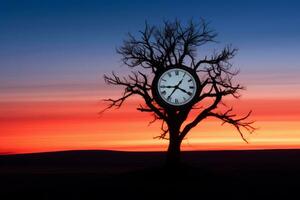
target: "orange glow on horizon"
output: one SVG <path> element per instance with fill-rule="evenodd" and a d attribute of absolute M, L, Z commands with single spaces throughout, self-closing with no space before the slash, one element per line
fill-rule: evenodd
<path fill-rule="evenodd" d="M 161 151 L 166 150 L 167 145 L 167 141 L 155 140 L 152 138 L 158 135 L 160 130 L 158 122 L 150 126 L 147 125 L 152 118 L 150 114 L 141 113 L 136 110 L 137 100 L 133 100 L 126 103 L 123 108 L 116 110 L 112 110 L 101 115 L 97 114 L 103 107 L 102 103 L 84 100 L 77 100 L 75 101 L 36 101 L 0 102 L 0 106 L 1 112 L 6 114 L 0 117 L 0 138 L 1 142 L 0 153 L 19 153 L 53 151 L 61 150 L 84 149 L 102 149 L 136 151 Z M 228 125 L 221 126 L 219 121 L 211 119 L 206 120 L 193 130 L 183 142 L 182 150 L 211 150 L 246 149 L 300 148 L 300 103 L 299 99 L 245 99 L 241 100 L 228 101 L 228 105 L 234 105 L 239 114 L 245 114 L 250 109 L 254 110 L 251 118 L 257 121 L 256 125 L 260 129 L 252 135 L 247 135 L 250 145 L 243 142 L 234 128 Z"/>

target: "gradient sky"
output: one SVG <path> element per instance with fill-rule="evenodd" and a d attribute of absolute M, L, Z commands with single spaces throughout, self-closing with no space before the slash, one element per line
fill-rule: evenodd
<path fill-rule="evenodd" d="M 240 101 L 231 101 L 241 114 L 253 109 L 252 119 L 257 120 L 256 126 L 260 129 L 253 135 L 247 137 L 251 143 L 246 145 L 232 127 L 220 126 L 218 121 L 208 120 L 190 133 L 187 140 L 182 144 L 184 150 L 277 148 L 300 148 L 300 65 L 299 61 L 300 49 L 300 4 L 296 1 L 170 1 L 105 1 L 70 1 L 47 0 L 41 1 L 1 0 L 0 5 L 0 153 L 15 153 L 75 149 L 159 150 L 164 150 L 167 142 L 151 139 L 159 133 L 158 123 L 148 127 L 151 116 L 136 112 L 135 106 L 139 99 L 130 100 L 121 110 L 109 112 L 99 117 L 96 113 L 104 107 L 100 100 L 107 97 L 113 97 L 121 93 L 121 89 L 105 86 L 102 78 L 104 73 L 129 70 L 121 62 L 115 50 L 122 42 L 128 32 L 134 33 L 143 28 L 145 20 L 152 24 L 160 24 L 164 20 L 177 18 L 182 21 L 204 17 L 219 34 L 219 44 L 207 47 L 205 54 L 209 54 L 214 48 L 229 44 L 240 49 L 233 62 L 241 71 L 238 80 L 248 87 Z"/>

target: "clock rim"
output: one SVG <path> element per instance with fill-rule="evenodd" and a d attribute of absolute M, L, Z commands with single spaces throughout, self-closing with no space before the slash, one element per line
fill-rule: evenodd
<path fill-rule="evenodd" d="M 200 94 L 200 89 L 199 91 L 200 85 L 200 81 L 198 76 L 196 72 L 192 69 L 189 67 L 182 65 L 180 66 L 176 66 L 168 67 L 156 74 L 152 82 L 152 93 L 153 97 L 158 104 L 162 107 L 168 109 L 177 109 L 175 110 L 187 108 L 193 105 L 194 105 L 196 99 Z M 161 76 L 167 71 L 173 69 L 180 69 L 189 72 L 194 79 L 196 84 L 196 91 L 194 96 L 190 101 L 185 104 L 179 105 L 174 105 L 170 104 L 163 99 L 159 93 L 158 88 L 158 83 Z"/>

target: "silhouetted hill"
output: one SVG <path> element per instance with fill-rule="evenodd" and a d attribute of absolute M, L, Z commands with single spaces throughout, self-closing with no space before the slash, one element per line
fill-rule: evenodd
<path fill-rule="evenodd" d="M 298 184 L 300 176 L 300 150 L 264 150 L 242 151 L 215 151 L 183 152 L 183 160 L 185 164 L 180 171 L 170 171 L 164 167 L 164 152 L 129 152 L 107 151 L 95 151 L 85 150 L 83 151 L 72 151 L 26 154 L 20 155 L 0 155 L 0 161 L 1 199 L 121 199 L 154 199 L 161 198 L 184 199 L 193 197 L 195 199 L 229 198 L 234 199 L 267 198 L 276 197 L 287 198 L 298 193 Z"/>
<path fill-rule="evenodd" d="M 73 151 L 50 152 L 40 153 L 0 156 L 0 174 L 2 170 L 17 173 L 49 173 L 47 172 L 56 173 L 76 173 L 81 172 L 105 173 L 117 173 L 126 171 L 130 171 L 142 168 L 148 165 L 153 166 L 155 162 L 158 166 L 163 160 L 163 154 L 159 152 L 124 152 L 100 150 L 77 150 Z"/>

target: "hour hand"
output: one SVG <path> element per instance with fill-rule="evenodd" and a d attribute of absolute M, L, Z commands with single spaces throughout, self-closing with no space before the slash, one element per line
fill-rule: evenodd
<path fill-rule="evenodd" d="M 167 86 L 161 85 L 160 88 L 174 88 L 174 86 Z"/>

